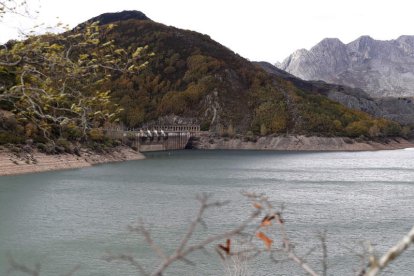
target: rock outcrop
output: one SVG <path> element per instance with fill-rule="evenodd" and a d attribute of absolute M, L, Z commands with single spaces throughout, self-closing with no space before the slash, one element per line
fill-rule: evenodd
<path fill-rule="evenodd" d="M 334 83 L 344 85 L 355 88 L 361 88 L 373 97 L 405 97 L 414 96 L 414 36 L 402 36 L 395 40 L 383 41 L 375 40 L 368 36 L 363 36 L 347 44 L 342 43 L 339 39 L 333 38 L 328 38 L 323 40 L 319 43 L 309 50 L 303 49 L 297 51 L 292 54 L 281 63 L 275 66 L 305 80 L 322 80 L 330 83 Z"/>

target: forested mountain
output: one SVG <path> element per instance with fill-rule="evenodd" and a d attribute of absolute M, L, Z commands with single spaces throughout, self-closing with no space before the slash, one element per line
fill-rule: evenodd
<path fill-rule="evenodd" d="M 364 112 L 350 109 L 328 98 L 319 91 L 312 91 L 285 78 L 269 73 L 216 42 L 206 35 L 157 23 L 149 19 L 141 12 L 127 11 L 125 12 L 104 14 L 92 19 L 61 35 L 48 35 L 32 38 L 22 42 L 9 42 L 8 52 L 3 49 L 2 56 L 14 54 L 9 60 L 18 60 L 15 65 L 2 66 L 3 81 L 2 90 L 3 95 L 9 95 L 18 84 L 21 92 L 22 67 L 28 66 L 25 55 L 31 56 L 41 53 L 49 57 L 58 53 L 72 77 L 69 82 L 63 78 L 65 67 L 57 74 L 54 67 L 40 62 L 30 64 L 32 72 L 42 71 L 42 76 L 50 76 L 40 83 L 30 80 L 33 85 L 42 86 L 42 93 L 52 93 L 54 101 L 45 109 L 36 105 L 35 112 L 28 113 L 16 108 L 16 103 L 30 95 L 22 94 L 20 99 L 9 97 L 1 102 L 2 109 L 14 113 L 16 124 L 7 125 L 5 115 L 0 126 L 3 135 L 12 133 L 38 139 L 46 130 L 51 138 L 79 139 L 79 127 L 85 132 L 101 127 L 105 122 L 119 118 L 127 127 L 138 127 L 146 123 L 171 115 L 197 120 L 203 129 L 219 133 L 234 132 L 243 135 L 249 133 L 261 135 L 286 133 L 331 136 L 358 136 L 363 135 L 372 137 L 400 135 L 401 129 L 399 124 L 383 119 L 376 119 Z M 35 43 L 36 53 L 20 51 L 26 47 L 31 47 Z M 83 94 L 71 95 L 71 85 Z M 90 97 L 80 103 L 76 99 L 86 95 Z M 95 116 L 89 117 L 84 114 L 81 121 L 78 117 L 86 112 Z M 70 128 L 67 120 L 60 121 L 55 118 L 70 119 Z M 42 101 L 44 96 L 38 96 L 35 100 Z M 86 108 L 83 103 L 92 101 Z M 95 91 L 107 91 L 94 95 Z M 65 111 L 64 116 L 55 116 Z M 93 102 L 105 98 L 104 102 Z M 79 36 L 86 40 L 79 42 Z M 27 106 L 32 106 L 29 100 Z M 32 128 L 29 132 L 28 125 Z"/>
<path fill-rule="evenodd" d="M 327 38 L 323 40 L 309 50 L 303 49 L 296 51 L 284 60 L 278 67 L 296 76 L 305 80 L 322 80 L 330 83 L 334 83 L 362 89 L 368 93 L 371 97 L 383 97 L 387 96 L 398 97 L 410 97 L 414 96 L 414 36 L 403 35 L 394 40 L 384 41 L 374 39 L 368 36 L 362 36 L 355 40 L 347 44 L 342 43 L 338 38 Z"/>
<path fill-rule="evenodd" d="M 113 96 L 125 109 L 122 119 L 128 126 L 136 126 L 169 114 L 198 118 L 204 129 L 218 130 L 220 127 L 227 128 L 232 124 L 242 134 L 248 131 L 259 133 L 261 127 L 266 129 L 268 133 L 280 133 L 337 134 L 347 134 L 346 126 L 351 133 L 352 123 L 372 120 L 364 113 L 350 110 L 314 92 L 301 89 L 288 80 L 270 75 L 250 62 L 234 53 L 229 49 L 212 40 L 207 36 L 194 32 L 167 26 L 148 20 L 142 20 L 139 14 L 139 19 L 116 21 L 116 26 L 106 39 L 114 39 L 116 44 L 132 50 L 140 46 L 148 46 L 148 51 L 155 54 L 148 61 L 148 66 L 139 74 L 132 77 L 121 77 L 113 80 Z M 114 15 L 108 14 L 97 18 L 101 21 Z"/>

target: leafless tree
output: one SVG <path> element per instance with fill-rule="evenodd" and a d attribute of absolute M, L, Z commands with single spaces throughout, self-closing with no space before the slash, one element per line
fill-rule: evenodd
<path fill-rule="evenodd" d="M 197 198 L 200 203 L 200 206 L 195 218 L 189 226 L 180 243 L 173 253 L 169 255 L 155 242 L 149 231 L 141 221 L 138 226 L 130 226 L 129 231 L 141 234 L 154 253 L 159 257 L 159 265 L 153 269 L 148 270 L 135 258 L 131 255 L 126 254 L 114 255 L 110 254 L 104 258 L 108 261 L 121 261 L 126 262 L 133 266 L 143 275 L 150 275 L 159 276 L 163 274 L 172 263 L 179 261 L 189 264 L 194 264 L 187 258 L 192 252 L 201 250 L 208 251 L 208 245 L 215 244 L 217 252 L 226 264 L 237 262 L 249 260 L 261 254 L 269 254 L 270 258 L 275 253 L 283 253 L 290 260 L 294 262 L 310 275 L 318 275 L 303 258 L 296 253 L 286 232 L 284 220 L 281 211 L 275 211 L 273 207 L 265 196 L 251 193 L 244 194 L 253 205 L 253 210 L 245 220 L 233 229 L 225 232 L 207 237 L 201 241 L 190 245 L 190 240 L 196 230 L 198 225 L 205 225 L 203 218 L 206 210 L 213 207 L 221 207 L 228 202 L 211 202 L 209 196 L 204 194 Z M 276 224 L 283 241 L 281 247 L 277 247 L 273 245 L 273 239 L 264 233 L 274 224 Z M 252 227 L 254 228 L 253 234 L 245 231 Z M 263 246 L 258 245 L 258 241 L 263 242 Z M 225 244 L 218 243 L 224 240 Z"/>
<path fill-rule="evenodd" d="M 274 256 L 284 256 L 283 261 L 290 261 L 296 264 L 305 274 L 313 276 L 328 276 L 328 263 L 327 232 L 325 231 L 319 234 L 320 246 L 313 247 L 307 252 L 296 252 L 295 247 L 287 233 L 283 213 L 283 205 L 278 211 L 274 208 L 266 196 L 253 193 L 244 193 L 245 197 L 252 203 L 253 211 L 243 222 L 232 230 L 223 233 L 210 236 L 201 241 L 191 245 L 190 240 L 199 225 L 205 225 L 203 218 L 207 209 L 213 207 L 221 207 L 227 202 L 210 202 L 210 197 L 204 194 L 197 198 L 200 203 L 198 212 L 178 246 L 172 254 L 167 255 L 160 245 L 156 243 L 150 232 L 141 221 L 138 226 L 130 226 L 129 231 L 141 234 L 154 253 L 159 257 L 159 263 L 157 267 L 148 270 L 135 258 L 130 254 L 109 255 L 104 258 L 108 261 L 122 261 L 131 264 L 143 275 L 161 276 L 174 262 L 181 261 L 190 265 L 195 265 L 188 258 L 191 253 L 198 250 L 208 251 L 208 245 L 215 244 L 216 251 L 222 259 L 228 275 L 247 275 L 247 262 L 259 255 L 267 254 L 274 263 L 282 262 Z M 365 268 L 360 270 L 359 275 L 370 276 L 378 275 L 390 262 L 403 253 L 414 240 L 414 227 L 407 235 L 379 259 L 375 258 L 371 249 L 360 255 L 362 260 L 370 259 Z M 316 269 L 306 261 L 306 258 L 319 248 L 322 254 L 321 268 Z M 275 244 L 276 237 L 283 242 L 279 245 Z"/>
<path fill-rule="evenodd" d="M 250 193 L 244 193 L 245 197 L 249 200 L 252 206 L 252 210 L 243 221 L 229 230 L 216 234 L 208 235 L 201 239 L 194 242 L 192 238 L 200 226 L 208 227 L 204 221 L 207 209 L 214 208 L 221 208 L 229 202 L 212 201 L 209 195 L 203 194 L 197 197 L 200 205 L 194 218 L 189 225 L 177 247 L 169 254 L 152 234 L 148 228 L 141 220 L 137 225 L 128 226 L 130 232 L 137 233 L 143 237 L 146 243 L 157 256 L 157 265 L 149 267 L 141 263 L 139 259 L 130 254 L 114 254 L 108 253 L 103 259 L 109 262 L 124 262 L 135 268 L 140 275 L 162 276 L 173 263 L 180 262 L 194 266 L 194 262 L 190 260 L 191 255 L 197 251 L 209 252 L 213 247 L 223 261 L 227 275 L 235 276 L 248 275 L 248 262 L 260 255 L 268 256 L 276 265 L 283 261 L 288 261 L 297 265 L 305 274 L 313 276 L 324 276 L 328 274 L 328 258 L 327 235 L 326 231 L 319 233 L 320 245 L 312 248 L 307 252 L 296 252 L 294 244 L 287 233 L 283 213 L 283 206 L 276 210 L 265 195 Z M 408 234 L 401 239 L 396 245 L 392 247 L 380 258 L 375 257 L 372 246 L 368 245 L 363 254 L 358 254 L 362 261 L 362 267 L 357 274 L 361 276 L 376 276 L 395 259 L 401 255 L 414 241 L 414 226 Z M 9 260 L 10 268 L 8 273 L 17 272 L 25 273 L 30 276 L 40 276 L 41 265 L 37 264 L 32 268 L 17 262 L 10 255 Z M 322 252 L 321 267 L 316 270 L 314 265 L 306 261 L 307 257 L 319 248 Z M 71 276 L 80 268 L 78 266 L 64 275 Z M 275 241 L 276 239 L 281 241 L 278 245 Z"/>
<path fill-rule="evenodd" d="M 141 221 L 138 226 L 130 226 L 129 229 L 132 232 L 142 234 L 147 243 L 158 256 L 160 260 L 158 266 L 150 271 L 146 271 L 142 265 L 132 256 L 123 254 L 119 255 L 110 255 L 104 258 L 108 261 L 113 261 L 115 260 L 127 262 L 137 268 L 142 275 L 154 275 L 158 276 L 162 275 L 169 266 L 173 263 L 179 261 L 189 264 L 194 264 L 186 257 L 195 251 L 206 250 L 208 245 L 215 243 L 224 239 L 228 239 L 242 233 L 246 228 L 252 222 L 260 215 L 261 211 L 257 209 L 252 212 L 245 221 L 233 229 L 222 233 L 210 236 L 195 244 L 190 245 L 189 243 L 191 238 L 195 232 L 198 225 L 205 225 L 203 218 L 206 210 L 215 207 L 222 207 L 229 202 L 221 202 L 217 201 L 213 202 L 209 202 L 209 196 L 205 194 L 197 197 L 197 200 L 201 203 L 195 219 L 190 224 L 180 243 L 171 255 L 167 255 L 161 247 L 155 242 L 150 233 Z"/>

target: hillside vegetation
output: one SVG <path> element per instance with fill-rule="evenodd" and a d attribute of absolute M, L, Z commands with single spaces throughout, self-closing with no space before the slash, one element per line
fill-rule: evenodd
<path fill-rule="evenodd" d="M 124 12 L 116 14 L 105 14 L 97 17 L 64 34 L 34 37 L 22 42 L 11 42 L 0 54 L 1 60 L 22 60 L 14 65 L 2 66 L 0 70 L 1 78 L 0 93 L 10 96 L 1 98 L 0 133 L 0 143 L 19 142 L 28 138 L 44 141 L 44 137 L 54 140 L 61 138 L 75 140 L 101 139 L 99 129 L 106 123 L 117 119 L 128 127 L 137 127 L 172 114 L 182 117 L 196 119 L 204 130 L 230 135 L 306 134 L 304 135 L 367 137 L 399 136 L 402 132 L 399 124 L 383 119 L 376 119 L 363 112 L 349 109 L 316 92 L 307 91 L 284 79 L 266 72 L 205 35 L 160 24 L 152 21 L 139 12 Z M 31 88 L 43 88 L 45 95 L 37 98 L 39 105 L 50 98 L 54 99 L 40 114 L 16 107 L 26 96 L 20 93 L 17 97 L 10 97 L 16 86 L 22 87 L 21 78 L 25 68 L 29 65 L 42 73 L 42 77 L 23 76 L 31 79 Z M 53 52 L 64 60 L 57 74 L 55 67 L 38 60 L 33 64 L 33 54 L 54 59 Z M 81 119 L 81 112 L 64 112 L 67 121 L 56 120 L 62 104 L 70 110 L 73 104 L 89 114 Z M 95 25 L 92 34 L 97 37 L 87 37 L 88 27 L 94 21 L 107 23 L 100 26 Z M 64 101 L 59 99 L 63 85 L 68 79 L 64 72 L 71 75 L 63 93 Z M 78 102 L 81 95 L 92 102 L 85 107 Z M 78 47 L 74 48 L 71 39 L 76 41 Z M 36 49 L 36 53 L 23 49 Z"/>

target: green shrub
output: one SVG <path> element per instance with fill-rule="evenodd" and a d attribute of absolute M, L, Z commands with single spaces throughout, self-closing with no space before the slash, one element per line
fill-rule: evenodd
<path fill-rule="evenodd" d="M 233 124 L 230 124 L 227 128 L 226 133 L 227 131 L 228 137 L 229 137 L 233 138 L 236 134 L 235 128 L 234 128 Z"/>
<path fill-rule="evenodd" d="M 93 141 L 99 142 L 103 141 L 104 137 L 104 133 L 102 129 L 100 128 L 91 128 L 89 132 L 89 138 Z"/>
<path fill-rule="evenodd" d="M 4 116 L 0 114 L 0 128 L 2 128 L 6 130 L 15 130 L 18 124 L 18 123 L 14 116 Z"/>
<path fill-rule="evenodd" d="M 260 126 L 260 134 L 261 136 L 265 136 L 267 133 L 267 128 L 265 124 L 263 122 Z"/>
<path fill-rule="evenodd" d="M 37 143 L 36 145 L 37 149 L 41 152 L 46 152 L 47 147 L 46 144 L 42 143 Z"/>
<path fill-rule="evenodd" d="M 11 132 L 4 131 L 0 131 L 0 144 L 21 144 L 25 142 L 25 137 Z"/>
<path fill-rule="evenodd" d="M 79 127 L 74 124 L 69 124 L 62 128 L 62 136 L 68 139 L 69 140 L 78 140 L 83 137 L 82 131 Z"/>
<path fill-rule="evenodd" d="M 56 146 L 62 148 L 63 148 L 63 152 L 66 152 L 72 154 L 74 149 L 74 147 L 72 143 L 67 140 L 63 138 L 59 138 L 56 142 Z M 61 151 L 61 149 L 58 149 L 58 151 Z"/>
<path fill-rule="evenodd" d="M 203 121 L 200 126 L 200 130 L 203 131 L 209 131 L 210 127 L 210 121 Z"/>
<path fill-rule="evenodd" d="M 370 127 L 368 122 L 364 121 L 357 121 L 349 124 L 345 129 L 346 134 L 351 137 L 355 137 L 366 136 L 370 133 L 369 132 Z"/>
<path fill-rule="evenodd" d="M 56 149 L 54 144 L 52 143 L 37 143 L 36 146 L 39 151 L 48 154 L 54 154 L 56 153 Z"/>

